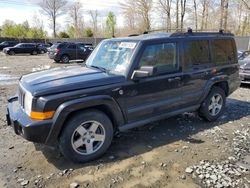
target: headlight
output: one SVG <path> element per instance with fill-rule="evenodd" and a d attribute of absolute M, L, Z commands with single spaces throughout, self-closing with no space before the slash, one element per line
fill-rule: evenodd
<path fill-rule="evenodd" d="M 25 94 L 24 105 L 24 109 L 26 113 L 26 114 L 30 116 L 31 112 L 32 104 L 33 97 L 31 93 L 26 91 Z"/>

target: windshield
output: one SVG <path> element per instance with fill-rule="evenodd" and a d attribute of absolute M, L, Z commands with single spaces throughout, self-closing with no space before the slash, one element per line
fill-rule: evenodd
<path fill-rule="evenodd" d="M 20 43 L 15 46 L 13 47 L 22 47 L 23 44 Z"/>
<path fill-rule="evenodd" d="M 115 74 L 124 75 L 125 75 L 126 72 L 130 64 L 130 60 L 135 48 L 137 43 L 135 42 L 114 41 L 103 41 L 94 51 L 90 56 L 87 61 L 86 64 L 87 66 L 99 68 Z"/>
<path fill-rule="evenodd" d="M 4 42 L 0 43 L 0 45 L 7 45 L 9 43 L 7 42 Z"/>

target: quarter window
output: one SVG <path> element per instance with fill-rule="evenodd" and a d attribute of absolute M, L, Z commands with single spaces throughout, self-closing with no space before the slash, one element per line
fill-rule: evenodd
<path fill-rule="evenodd" d="M 190 68 L 209 64 L 210 62 L 209 43 L 209 41 L 205 40 L 200 40 L 196 41 L 188 41 L 184 43 L 184 54 L 185 66 L 187 69 Z"/>
<path fill-rule="evenodd" d="M 219 40 L 214 40 L 213 43 L 214 59 L 216 64 L 226 64 L 230 63 L 235 62 L 235 56 L 234 49 L 233 45 L 232 40 L 218 39 Z"/>
<path fill-rule="evenodd" d="M 176 53 L 176 43 L 161 43 L 163 44 L 159 44 L 149 45 L 145 48 L 139 63 L 139 66 L 155 66 L 157 69 L 157 73 L 171 72 L 174 71 L 178 70 L 178 67 L 176 59 L 177 54 Z"/>

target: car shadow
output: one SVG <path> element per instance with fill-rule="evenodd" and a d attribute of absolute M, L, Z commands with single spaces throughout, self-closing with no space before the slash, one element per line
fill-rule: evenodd
<path fill-rule="evenodd" d="M 88 163 L 82 164 L 76 164 L 69 161 L 63 157 L 60 153 L 58 149 L 53 149 L 39 144 L 35 144 L 37 150 L 43 151 L 42 152 L 48 161 L 48 162 L 53 164 L 56 168 L 62 170 L 71 168 L 75 169 L 82 168 L 86 166 L 93 166 L 97 165 L 101 163 L 107 163 L 128 158 L 148 152 L 155 148 L 170 144 L 177 141 L 181 140 L 189 142 L 195 144 L 200 144 L 204 142 L 203 140 L 198 140 L 191 137 L 198 133 L 217 126 L 220 126 L 228 122 L 238 120 L 249 115 L 250 115 L 250 104 L 249 102 L 228 98 L 227 103 L 226 110 L 222 117 L 215 122 L 207 122 L 203 120 L 195 113 L 186 113 L 167 119 L 146 125 L 142 127 L 130 130 L 126 132 L 120 133 L 114 138 L 111 146 L 103 157 L 94 161 Z"/>

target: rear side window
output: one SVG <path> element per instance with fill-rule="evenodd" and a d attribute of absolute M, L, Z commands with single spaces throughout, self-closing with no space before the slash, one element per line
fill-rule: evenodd
<path fill-rule="evenodd" d="M 177 71 L 178 69 L 177 60 L 176 62 L 177 52 L 177 48 L 176 43 L 161 43 L 163 44 L 158 44 L 150 45 L 146 46 L 140 60 L 139 64 L 140 68 L 142 66 L 153 66 L 157 67 L 157 73 L 163 73 Z"/>
<path fill-rule="evenodd" d="M 232 40 L 218 39 L 216 40 L 214 40 L 212 44 L 213 44 L 213 46 L 214 60 L 216 64 L 225 64 L 234 63 L 235 61 L 235 56 L 236 56 L 234 48 L 233 42 Z"/>
<path fill-rule="evenodd" d="M 199 40 L 195 41 L 188 41 L 184 42 L 184 56 L 185 68 L 188 69 L 198 67 L 204 65 L 208 65 L 210 62 L 210 56 L 209 45 L 209 41 L 207 40 Z"/>
<path fill-rule="evenodd" d="M 71 49 L 75 50 L 76 49 L 76 45 L 75 44 L 72 44 L 68 45 L 69 46 L 66 48 Z"/>

